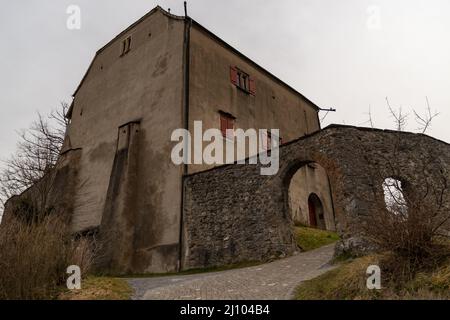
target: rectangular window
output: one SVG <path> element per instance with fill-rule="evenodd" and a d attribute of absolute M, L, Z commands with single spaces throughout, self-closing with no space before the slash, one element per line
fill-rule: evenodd
<path fill-rule="evenodd" d="M 122 51 L 121 56 L 122 56 L 128 53 L 131 49 L 131 36 L 128 36 L 127 38 L 122 41 Z"/>
<path fill-rule="evenodd" d="M 234 117 L 230 114 L 222 112 L 220 112 L 220 129 L 224 138 L 225 137 L 232 139 L 234 134 L 230 133 L 227 134 L 227 130 L 234 130 L 235 117 Z"/>
<path fill-rule="evenodd" d="M 230 67 L 230 78 L 232 83 L 237 87 L 249 94 L 254 95 L 256 94 L 256 85 L 255 80 L 246 73 L 238 68 L 236 67 Z"/>

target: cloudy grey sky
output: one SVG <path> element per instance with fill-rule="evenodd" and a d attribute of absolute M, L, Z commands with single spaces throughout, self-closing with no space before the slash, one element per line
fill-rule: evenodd
<path fill-rule="evenodd" d="M 328 115 L 324 123 L 342 123 L 360 125 L 365 123 L 370 105 L 376 127 L 393 127 L 386 108 L 385 96 L 389 97 L 392 105 L 424 110 L 427 95 L 433 108 L 441 113 L 428 134 L 450 142 L 450 127 L 448 123 L 450 110 L 450 0 L 266 0 L 189 0 L 189 12 L 192 17 L 242 52 L 301 92 L 322 107 L 338 108 L 338 113 Z M 58 105 L 60 101 L 70 101 L 71 95 L 80 81 L 97 49 L 158 4 L 176 14 L 183 14 L 183 0 L 24 0 L 2 2 L 0 12 L 0 122 L 0 158 L 5 158 L 14 150 L 17 139 L 16 130 L 27 127 L 38 111 L 45 113 Z M 66 29 L 67 7 L 72 4 L 81 7 L 81 30 Z M 417 126 L 411 116 L 409 130 L 415 130 Z"/>

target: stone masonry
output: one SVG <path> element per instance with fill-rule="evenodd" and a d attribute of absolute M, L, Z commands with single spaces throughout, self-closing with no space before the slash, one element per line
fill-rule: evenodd
<path fill-rule="evenodd" d="M 337 125 L 333 125 L 315 133 L 301 138 L 280 147 L 280 168 L 275 176 L 260 176 L 260 165 L 228 165 L 185 177 L 183 252 L 182 265 L 184 269 L 236 263 L 242 261 L 259 261 L 292 254 L 297 250 L 292 231 L 292 223 L 288 207 L 288 189 L 290 180 L 299 168 L 311 162 L 320 164 L 328 172 L 335 211 L 336 228 L 344 239 L 352 239 L 357 233 L 361 218 L 369 214 L 377 214 L 375 204 L 382 192 L 382 182 L 387 178 L 398 177 L 407 182 L 411 190 L 420 189 L 426 179 L 438 182 L 441 177 L 450 178 L 450 146 L 446 143 L 422 134 L 417 134 Z M 444 195 L 446 206 L 450 201 L 448 192 Z M 397 172 L 389 171 L 394 164 Z M 425 170 L 423 164 L 428 166 Z"/>

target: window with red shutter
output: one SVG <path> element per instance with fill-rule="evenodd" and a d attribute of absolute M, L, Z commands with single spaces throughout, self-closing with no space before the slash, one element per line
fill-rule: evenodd
<path fill-rule="evenodd" d="M 225 112 L 220 112 L 220 129 L 222 133 L 223 136 L 229 138 L 233 138 L 233 136 L 227 136 L 227 129 L 230 130 L 234 130 L 234 128 L 235 116 L 234 118 L 231 114 L 223 113 Z"/>
<path fill-rule="evenodd" d="M 251 95 L 256 95 L 256 83 L 254 79 L 250 77 L 249 82 L 249 91 Z"/>
<path fill-rule="evenodd" d="M 222 133 L 222 134 L 225 138 L 226 134 L 227 124 L 227 120 L 225 116 L 221 114 L 220 117 L 220 129 Z"/>
<path fill-rule="evenodd" d="M 250 94 L 254 96 L 256 93 L 256 84 L 255 80 L 246 73 L 238 68 L 236 67 L 230 67 L 230 77 L 231 81 L 234 85 L 242 90 L 248 94 Z"/>
<path fill-rule="evenodd" d="M 232 84 L 237 85 L 238 85 L 238 71 L 236 67 L 230 67 L 230 79 Z"/>

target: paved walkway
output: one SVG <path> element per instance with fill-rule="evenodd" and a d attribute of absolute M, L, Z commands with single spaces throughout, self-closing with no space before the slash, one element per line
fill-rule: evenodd
<path fill-rule="evenodd" d="M 328 263 L 334 254 L 334 244 L 311 251 L 302 253 L 284 259 L 258 266 L 212 273 L 208 273 L 180 276 L 169 276 L 154 278 L 129 279 L 128 281 L 135 291 L 133 299 L 156 300 L 262 300 L 285 300 L 293 298 L 295 288 L 303 281 L 314 278 L 333 268 Z"/>

